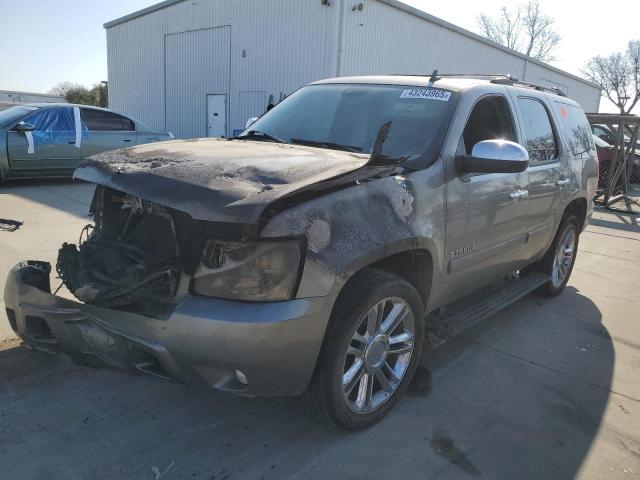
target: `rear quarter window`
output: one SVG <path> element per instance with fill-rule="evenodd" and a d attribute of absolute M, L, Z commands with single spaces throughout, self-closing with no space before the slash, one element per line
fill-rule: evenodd
<path fill-rule="evenodd" d="M 560 121 L 560 126 L 567 140 L 570 151 L 575 158 L 582 159 L 587 159 L 596 155 L 595 146 L 592 135 L 592 129 L 583 111 L 579 108 L 573 105 L 555 101 L 554 104 L 557 115 Z"/>
<path fill-rule="evenodd" d="M 529 165 L 535 166 L 557 161 L 558 153 L 558 147 L 557 140 L 553 126 L 546 107 L 537 99 L 526 97 L 519 97 L 518 102 L 523 123 L 524 145 L 529 154 Z"/>
<path fill-rule="evenodd" d="M 83 122 L 89 131 L 131 131 L 135 130 L 133 122 L 129 119 L 114 113 L 106 111 L 89 109 L 82 109 L 81 112 Z"/>

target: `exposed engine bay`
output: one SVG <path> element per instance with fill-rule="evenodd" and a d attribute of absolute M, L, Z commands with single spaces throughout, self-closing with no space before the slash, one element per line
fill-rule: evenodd
<path fill-rule="evenodd" d="M 294 297 L 300 281 L 306 246 L 305 233 L 300 231 L 293 234 L 285 229 L 267 239 L 260 238 L 262 230 L 275 215 L 294 206 L 347 187 L 402 171 L 396 161 L 368 164 L 371 159 L 366 155 L 297 146 L 248 142 L 169 142 L 162 148 L 146 146 L 108 152 L 88 159 L 76 170 L 75 177 L 98 184 L 91 207 L 95 225 L 85 227 L 78 244 L 64 244 L 59 252 L 55 271 L 68 289 L 79 301 L 96 306 L 160 315 L 164 308 L 178 304 L 187 293 L 208 297 L 260 302 L 289 300 Z M 297 221 L 313 222 L 312 215 L 305 215 Z M 180 168 L 174 168 L 174 160 L 181 160 Z M 211 161 L 212 152 L 222 158 Z M 183 158 L 187 149 L 190 157 Z"/>
<path fill-rule="evenodd" d="M 215 225 L 210 222 L 196 221 L 186 214 L 100 185 L 96 191 L 91 209 L 96 226 L 87 225 L 81 233 L 78 245 L 64 243 L 59 251 L 56 267 L 57 273 L 71 293 L 82 302 L 99 306 L 114 308 L 131 306 L 142 300 L 146 301 L 169 302 L 177 295 L 183 279 L 188 282 L 189 275 L 193 273 L 205 244 L 205 231 Z M 234 229 L 226 229 L 228 234 Z"/>

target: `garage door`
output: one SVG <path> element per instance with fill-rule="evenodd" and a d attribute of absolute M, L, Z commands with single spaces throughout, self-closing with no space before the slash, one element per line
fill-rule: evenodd
<path fill-rule="evenodd" d="M 205 137 L 207 133 L 207 104 L 209 95 L 228 95 L 230 72 L 230 27 L 227 26 L 165 35 L 165 104 L 166 128 L 178 138 L 192 138 Z"/>

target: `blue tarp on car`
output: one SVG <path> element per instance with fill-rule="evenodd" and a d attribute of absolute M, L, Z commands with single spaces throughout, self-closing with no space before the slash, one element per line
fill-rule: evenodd
<path fill-rule="evenodd" d="M 32 133 L 34 145 L 71 143 L 75 143 L 76 139 L 76 133 L 74 111 L 73 107 L 58 107 L 56 108 L 46 108 L 37 111 L 25 118 L 23 122 L 32 124 L 35 127 Z M 81 123 L 82 138 L 87 138 L 88 130 L 85 124 Z"/>

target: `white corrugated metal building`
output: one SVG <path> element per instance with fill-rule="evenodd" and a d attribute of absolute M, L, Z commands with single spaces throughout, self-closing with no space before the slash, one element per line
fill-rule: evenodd
<path fill-rule="evenodd" d="M 109 108 L 137 117 L 154 128 L 171 131 L 180 138 L 226 135 L 243 128 L 248 118 L 262 114 L 271 96 L 276 100 L 309 82 L 328 77 L 365 74 L 430 73 L 436 67 L 442 72 L 471 73 L 510 73 L 519 79 L 559 88 L 590 112 L 598 111 L 601 90 L 585 80 L 496 44 L 468 31 L 394 0 L 168 0 L 106 24 L 108 52 Z"/>

